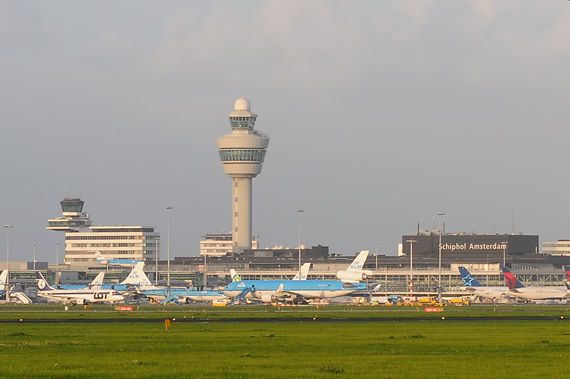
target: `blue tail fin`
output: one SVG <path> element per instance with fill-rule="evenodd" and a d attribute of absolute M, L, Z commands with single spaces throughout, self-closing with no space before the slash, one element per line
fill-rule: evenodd
<path fill-rule="evenodd" d="M 465 267 L 458 267 L 458 268 L 460 272 L 461 276 L 464 286 L 469 287 L 482 287 L 482 286 L 472 275 Z"/>
<path fill-rule="evenodd" d="M 503 272 L 505 279 L 507 285 L 510 290 L 520 288 L 525 288 L 525 287 L 515 276 L 507 267 L 503 267 Z"/>

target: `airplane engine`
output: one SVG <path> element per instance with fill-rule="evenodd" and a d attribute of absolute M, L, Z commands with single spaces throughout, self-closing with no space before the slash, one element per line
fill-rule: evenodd
<path fill-rule="evenodd" d="M 261 297 L 261 301 L 264 303 L 272 303 L 275 299 L 275 297 L 271 294 L 263 294 Z"/>
<path fill-rule="evenodd" d="M 338 279 L 339 279 L 343 281 L 354 281 L 352 282 L 362 281 L 366 280 L 369 276 L 364 272 L 351 271 L 339 270 L 336 275 Z"/>

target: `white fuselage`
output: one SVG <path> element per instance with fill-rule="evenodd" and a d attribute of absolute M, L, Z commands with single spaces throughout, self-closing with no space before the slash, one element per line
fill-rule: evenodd
<path fill-rule="evenodd" d="M 78 304 L 104 302 L 116 302 L 124 300 L 124 296 L 117 291 L 113 290 L 97 290 L 81 289 L 79 290 L 58 290 L 38 291 L 37 295 L 46 298 L 66 303 L 76 303 Z"/>
<path fill-rule="evenodd" d="M 478 296 L 483 298 L 496 299 L 501 298 L 505 296 L 508 289 L 507 287 L 477 287 L 469 286 L 467 287 L 461 287 L 462 291 L 466 292 L 474 296 Z"/>
<path fill-rule="evenodd" d="M 509 290 L 504 294 L 528 300 L 559 299 L 564 298 L 569 296 L 568 291 L 565 287 L 526 287 L 510 290 Z"/>

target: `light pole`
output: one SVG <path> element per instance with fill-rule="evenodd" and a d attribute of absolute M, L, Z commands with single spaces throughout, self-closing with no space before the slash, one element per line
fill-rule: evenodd
<path fill-rule="evenodd" d="M 300 209 L 298 210 L 297 210 L 299 217 L 299 257 L 299 275 L 301 275 L 301 214 L 305 211 L 301 209 Z"/>
<path fill-rule="evenodd" d="M 411 243 L 410 244 L 410 297 L 414 296 L 413 295 L 413 243 L 417 242 L 416 240 L 410 239 L 405 242 Z"/>
<path fill-rule="evenodd" d="M 158 245 L 159 239 L 156 235 L 155 237 L 155 286 L 158 286 Z"/>
<path fill-rule="evenodd" d="M 442 227 L 442 218 L 445 214 L 442 212 L 436 213 L 439 217 L 439 240 L 438 249 L 439 253 L 438 255 L 439 257 L 438 262 L 439 260 L 438 269 L 438 302 L 440 302 L 441 304 L 442 292 L 441 276 L 442 264 L 442 232 L 443 234 Z"/>
<path fill-rule="evenodd" d="M 170 211 L 174 208 L 171 206 L 167 206 L 165 209 L 167 210 L 168 218 L 168 226 L 167 247 L 167 296 L 169 299 L 171 290 L 170 281 Z"/>
<path fill-rule="evenodd" d="M 59 245 L 61 244 L 57 243 L 56 244 L 56 283 L 59 284 Z"/>
<path fill-rule="evenodd" d="M 379 244 L 378 242 L 374 242 L 375 248 L 375 271 L 378 271 L 378 262 L 377 258 L 378 254 L 378 244 Z"/>
<path fill-rule="evenodd" d="M 503 267 L 506 267 L 506 253 L 507 243 L 509 242 L 501 242 L 503 249 Z"/>
<path fill-rule="evenodd" d="M 33 248 L 33 269 L 35 272 L 36 268 L 36 246 L 34 243 Z"/>
<path fill-rule="evenodd" d="M 204 257 L 204 290 L 206 290 L 207 284 L 207 255 L 205 252 Z"/>
<path fill-rule="evenodd" d="M 10 276 L 9 264 L 10 246 L 10 230 L 13 226 L 10 224 L 6 224 L 5 227 L 7 231 L 7 267 L 6 265 L 7 274 L 5 282 L 5 294 L 6 302 L 10 303 L 10 288 L 9 284 Z"/>

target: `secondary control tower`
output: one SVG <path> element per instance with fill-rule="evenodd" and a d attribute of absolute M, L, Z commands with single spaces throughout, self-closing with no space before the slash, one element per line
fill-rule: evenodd
<path fill-rule="evenodd" d="M 268 136 L 254 129 L 257 115 L 250 111 L 250 102 L 242 97 L 235 102 L 234 111 L 228 115 L 232 132 L 221 137 L 216 140 L 224 170 L 233 180 L 232 187 L 233 196 L 232 201 L 233 206 L 232 229 L 233 251 L 240 254 L 245 249 L 251 249 L 252 243 L 252 181 L 261 171 L 265 155 L 269 142 Z"/>

